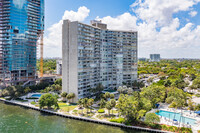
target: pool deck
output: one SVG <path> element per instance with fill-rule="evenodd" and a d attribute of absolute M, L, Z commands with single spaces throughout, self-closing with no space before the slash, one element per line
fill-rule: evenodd
<path fill-rule="evenodd" d="M 182 113 L 182 116 L 192 119 L 194 119 L 198 121 L 200 121 L 200 117 L 196 114 L 195 115 L 194 110 L 193 112 L 192 110 L 190 115 L 189 111 L 186 113 L 187 110 L 182 110 L 182 111 L 177 109 L 177 110 L 170 109 L 172 110 L 168 109 L 159 109 L 161 110 L 170 112 L 175 113 Z"/>
<path fill-rule="evenodd" d="M 158 109 L 159 110 L 160 110 L 176 113 L 182 113 L 182 116 L 192 119 L 195 119 L 197 123 L 198 124 L 193 125 L 189 125 L 181 123 L 179 126 L 179 124 L 177 125 L 173 124 L 173 120 L 172 120 L 168 118 L 162 117 L 160 115 L 161 120 L 160 118 L 160 123 L 163 124 L 171 125 L 179 127 L 177 126 L 186 127 L 192 128 L 193 132 L 193 133 L 197 133 L 198 130 L 200 130 L 200 116 L 198 116 L 198 115 L 193 112 L 195 111 L 191 111 L 191 114 L 190 111 L 186 110 L 176 109 L 168 108 L 167 104 L 166 106 L 165 104 L 164 106 Z M 153 112 L 157 111 L 155 109 L 154 108 Z"/>
<path fill-rule="evenodd" d="M 9 101 L 4 99 L 0 99 L 0 101 L 4 102 L 9 104 L 16 105 L 23 107 L 32 109 L 38 111 L 50 114 L 55 115 L 62 117 L 67 118 L 78 120 L 89 122 L 100 124 L 111 126 L 117 127 L 130 129 L 134 129 L 140 131 L 152 132 L 161 133 L 171 133 L 168 131 L 164 131 L 153 129 L 146 128 L 135 126 L 128 126 L 123 124 L 117 123 L 106 121 L 100 120 L 96 120 L 88 118 L 83 117 L 75 116 L 64 114 L 60 112 L 54 112 L 49 110 L 43 109 L 39 109 L 39 107 L 36 107 L 32 105 L 28 105 L 20 102 L 13 101 Z"/>

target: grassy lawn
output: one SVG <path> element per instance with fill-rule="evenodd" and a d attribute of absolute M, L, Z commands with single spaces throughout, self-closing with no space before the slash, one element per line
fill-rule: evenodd
<path fill-rule="evenodd" d="M 68 104 L 61 102 L 63 103 L 58 103 L 59 107 L 61 108 L 62 107 L 66 107 L 70 105 L 66 105 Z"/>
<path fill-rule="evenodd" d="M 116 110 L 110 110 L 110 114 L 114 113 L 112 114 L 118 114 L 118 111 Z M 104 110 L 105 110 L 105 111 L 107 115 L 108 110 L 105 108 L 101 108 Z"/>
<path fill-rule="evenodd" d="M 68 112 L 75 109 L 77 106 L 66 106 L 64 107 L 60 107 L 60 110 L 66 112 Z"/>
<path fill-rule="evenodd" d="M 58 103 L 59 106 L 61 111 L 68 112 L 75 109 L 77 106 L 78 105 L 68 105 L 65 103 Z"/>
<path fill-rule="evenodd" d="M 32 105 L 36 105 L 36 102 L 32 101 L 34 102 L 31 102 Z"/>

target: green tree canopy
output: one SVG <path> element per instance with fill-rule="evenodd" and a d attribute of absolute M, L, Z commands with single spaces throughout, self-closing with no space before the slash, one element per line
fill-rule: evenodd
<path fill-rule="evenodd" d="M 147 113 L 145 116 L 145 122 L 150 123 L 159 123 L 160 121 L 160 117 L 154 113 Z"/>
<path fill-rule="evenodd" d="M 166 101 L 168 104 L 172 104 L 171 107 L 176 108 L 180 108 L 184 107 L 184 106 L 187 102 L 187 97 L 188 97 L 187 93 L 186 93 L 181 89 L 176 88 L 174 87 L 170 87 L 172 88 L 168 88 L 167 93 L 168 91 Z"/>
<path fill-rule="evenodd" d="M 53 106 L 55 106 L 57 109 L 59 107 L 57 102 L 58 102 L 55 96 L 49 93 L 42 95 L 39 100 L 39 107 L 42 108 L 46 106 L 49 108 Z"/>
<path fill-rule="evenodd" d="M 146 88 L 143 88 L 141 93 L 141 97 L 145 98 L 151 101 L 152 105 L 152 106 L 156 106 L 154 105 L 160 102 L 164 102 L 166 93 L 166 88 L 163 86 L 158 86 L 152 85 Z"/>

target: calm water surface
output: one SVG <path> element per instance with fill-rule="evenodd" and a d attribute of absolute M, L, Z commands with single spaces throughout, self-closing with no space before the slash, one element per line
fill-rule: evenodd
<path fill-rule="evenodd" d="M 33 110 L 11 105 L 3 104 L 5 103 L 0 102 L 0 133 L 146 133 L 144 132 L 143 132 L 132 130 L 123 129 L 115 127 L 102 125 L 86 122 L 75 120 L 60 117 L 52 115 L 47 115 Z"/>

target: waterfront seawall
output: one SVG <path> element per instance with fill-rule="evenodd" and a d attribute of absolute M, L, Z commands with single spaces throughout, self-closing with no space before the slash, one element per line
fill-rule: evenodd
<path fill-rule="evenodd" d="M 129 126 L 122 124 L 110 122 L 106 121 L 96 120 L 88 118 L 81 117 L 69 115 L 63 114 L 58 112 L 54 112 L 49 110 L 44 109 L 40 109 L 37 107 L 30 106 L 22 103 L 15 102 L 2 99 L 0 99 L 0 101 L 5 102 L 5 103 L 19 106 L 26 108 L 32 109 L 38 111 L 49 114 L 58 116 L 62 117 L 67 118 L 78 120 L 89 122 L 100 124 L 112 126 L 117 127 L 130 129 L 134 129 L 140 131 L 152 132 L 163 133 L 170 133 L 166 131 L 164 131 L 158 130 L 145 128 L 141 127 L 133 126 Z"/>

